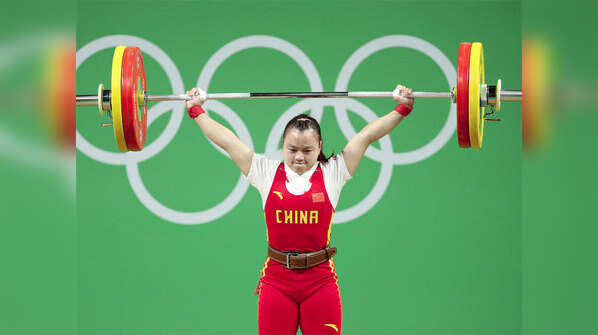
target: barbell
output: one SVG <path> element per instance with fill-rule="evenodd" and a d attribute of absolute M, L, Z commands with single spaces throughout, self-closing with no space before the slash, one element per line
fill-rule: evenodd
<path fill-rule="evenodd" d="M 193 99 L 185 94 L 165 95 L 148 95 L 142 54 L 139 48 L 134 46 L 117 46 L 114 51 L 112 64 L 111 89 L 105 89 L 104 84 L 99 84 L 97 95 L 76 95 L 76 106 L 97 106 L 101 116 L 108 115 L 112 122 L 104 125 L 112 125 L 116 142 L 120 152 L 143 150 L 146 135 L 148 103 L 152 101 L 184 101 Z M 458 142 L 460 147 L 482 148 L 484 121 L 500 121 L 497 119 L 488 117 L 501 110 L 501 101 L 522 101 L 522 90 L 502 90 L 500 78 L 495 85 L 486 85 L 484 78 L 484 60 L 482 43 L 462 42 L 459 47 L 457 73 L 457 85 L 448 92 L 413 92 L 409 97 L 418 98 L 442 98 L 449 99 L 457 105 L 457 126 Z M 281 92 L 259 93 L 207 93 L 207 100 L 248 99 L 281 98 L 391 98 L 394 92 L 364 91 L 356 92 Z M 487 105 L 492 109 L 490 113 L 484 112 Z"/>

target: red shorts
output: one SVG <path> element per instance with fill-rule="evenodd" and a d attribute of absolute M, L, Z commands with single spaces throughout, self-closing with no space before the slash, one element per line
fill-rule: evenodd
<path fill-rule="evenodd" d="M 299 326 L 303 335 L 330 334 L 341 334 L 342 314 L 341 298 L 333 259 L 314 267 L 302 270 L 290 270 L 275 261 L 268 258 L 262 271 L 259 285 L 258 312 L 258 330 L 260 335 L 296 335 Z"/>

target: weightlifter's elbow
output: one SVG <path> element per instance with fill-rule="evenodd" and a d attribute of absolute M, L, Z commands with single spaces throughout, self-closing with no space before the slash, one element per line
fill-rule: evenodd
<path fill-rule="evenodd" d="M 361 147 L 367 148 L 367 147 L 378 139 L 377 135 L 372 132 L 363 132 L 365 133 L 356 135 L 356 141 L 360 148 Z"/>

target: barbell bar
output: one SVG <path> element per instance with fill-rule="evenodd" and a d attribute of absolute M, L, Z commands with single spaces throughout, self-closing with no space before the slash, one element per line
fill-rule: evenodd
<path fill-rule="evenodd" d="M 120 46 L 115 48 L 112 67 L 111 90 L 105 89 L 102 83 L 98 87 L 98 93 L 94 95 L 76 95 L 76 106 L 97 106 L 101 115 L 110 110 L 109 117 L 113 120 L 112 124 L 103 122 L 102 126 L 112 125 L 119 151 L 143 150 L 147 125 L 147 109 L 149 102 L 164 101 L 186 101 L 194 99 L 185 94 L 159 95 L 149 95 L 146 89 L 145 74 L 141 52 L 137 47 Z M 457 130 L 460 147 L 481 148 L 483 135 L 484 120 L 499 121 L 486 117 L 500 111 L 501 102 L 522 101 L 522 90 L 503 90 L 500 78 L 495 86 L 484 83 L 484 68 L 482 44 L 478 42 L 473 43 L 462 42 L 459 49 L 458 76 L 457 86 L 448 92 L 413 92 L 409 97 L 418 99 L 425 98 L 449 99 L 453 103 L 457 103 Z M 207 100 L 266 99 L 273 98 L 392 98 L 394 92 L 382 91 L 356 91 L 354 92 L 287 92 L 207 93 Z M 483 111 L 486 106 L 490 106 L 493 110 L 490 114 Z M 463 99 L 458 99 L 459 93 L 463 93 Z"/>
<path fill-rule="evenodd" d="M 274 98 L 372 98 L 392 98 L 394 92 L 389 92 L 383 91 L 379 92 L 373 91 L 358 91 L 354 92 L 282 92 L 260 93 L 211 93 L 207 94 L 207 100 L 222 100 L 245 99 Z M 146 95 L 145 101 L 188 101 L 193 99 L 185 94 L 171 95 Z M 447 98 L 454 99 L 454 94 L 451 92 L 414 92 L 408 97 L 417 98 Z M 76 95 L 76 106 L 98 106 L 98 95 Z M 521 90 L 502 90 L 501 101 L 522 101 L 522 96 Z M 110 90 L 104 90 L 105 94 L 102 101 L 105 105 L 110 102 Z M 496 95 L 488 95 L 487 105 L 496 105 Z M 104 109 L 109 110 L 109 107 Z"/>
<path fill-rule="evenodd" d="M 257 93 L 211 93 L 207 94 L 207 100 L 261 99 L 274 98 L 391 98 L 393 92 L 359 91 L 361 92 L 279 92 Z M 145 94 L 145 101 L 187 101 L 193 99 L 186 94 L 168 95 L 149 95 Z M 418 98 L 452 98 L 452 92 L 413 92 L 409 97 Z M 98 103 L 98 95 L 76 95 L 76 102 L 77 106 L 96 106 Z M 109 94 L 103 98 L 104 103 L 109 102 Z"/>

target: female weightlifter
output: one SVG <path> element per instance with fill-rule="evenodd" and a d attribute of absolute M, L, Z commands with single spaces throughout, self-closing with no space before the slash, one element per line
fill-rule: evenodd
<path fill-rule="evenodd" d="M 414 100 L 408 96 L 412 93 L 411 89 L 398 85 L 393 92 L 393 97 L 399 104 L 393 111 L 369 124 L 353 137 L 339 154 L 327 158 L 322 151 L 323 143 L 319 123 L 313 118 L 303 113 L 290 120 L 284 129 L 282 141 L 283 162 L 275 161 L 255 153 L 231 131 L 211 118 L 201 107 L 206 98 L 206 93 L 197 87 L 187 92 L 192 99 L 187 102 L 188 114 L 200 127 L 207 137 L 228 153 L 250 184 L 254 186 L 261 195 L 267 229 L 268 254 L 255 290 L 258 296 L 258 330 L 260 335 L 296 335 L 299 326 L 304 335 L 327 334 L 341 334 L 342 324 L 342 306 L 333 258 L 337 249 L 329 246 L 332 220 L 342 187 L 354 174 L 368 146 L 388 133 L 412 111 Z"/>

